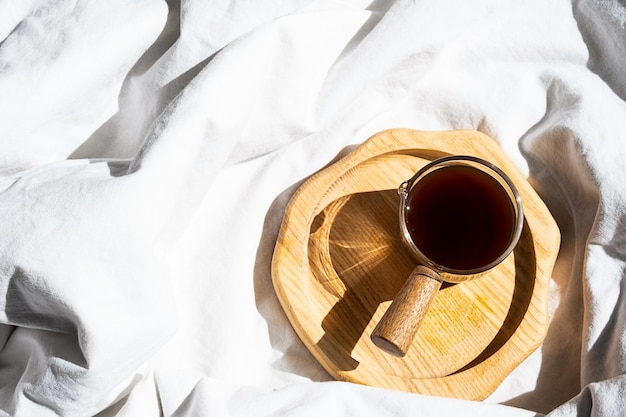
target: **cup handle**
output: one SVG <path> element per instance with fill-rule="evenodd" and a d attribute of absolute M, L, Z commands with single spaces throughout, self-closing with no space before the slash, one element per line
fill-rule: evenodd
<path fill-rule="evenodd" d="M 428 267 L 419 265 L 413 271 L 373 331 L 371 337 L 374 344 L 383 350 L 395 356 L 402 357 L 406 354 L 423 319 L 442 284 L 442 280 L 438 272 Z"/>

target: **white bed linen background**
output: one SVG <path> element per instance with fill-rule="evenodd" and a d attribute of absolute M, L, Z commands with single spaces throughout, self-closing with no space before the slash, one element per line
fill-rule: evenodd
<path fill-rule="evenodd" d="M 626 74 L 626 8 L 623 1 L 459 1 L 305 1 L 205 0 L 0 1 L 0 350 L 0 416 L 374 416 L 626 416 L 626 314 L 624 296 L 626 245 Z M 393 126 L 429 130 L 478 129 L 500 143 L 546 201 L 562 231 L 562 246 L 553 275 L 550 300 L 551 324 L 544 344 L 483 403 L 422 396 L 332 381 L 292 331 L 272 289 L 270 271 L 272 252 L 286 203 L 301 181 L 376 132 Z"/>

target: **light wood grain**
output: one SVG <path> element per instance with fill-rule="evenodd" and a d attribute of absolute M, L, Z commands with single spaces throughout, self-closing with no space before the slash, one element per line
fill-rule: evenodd
<path fill-rule="evenodd" d="M 399 357 L 405 356 L 429 308 L 442 284 L 442 280 L 437 272 L 419 264 L 407 279 L 389 307 L 374 329 L 371 336 L 372 342 L 385 351 Z"/>
<path fill-rule="evenodd" d="M 336 379 L 404 391 L 468 399 L 482 399 L 489 395 L 513 369 L 541 344 L 548 326 L 547 298 L 550 276 L 559 248 L 560 232 L 545 205 L 495 141 L 483 134 L 473 131 L 430 132 L 405 129 L 394 129 L 377 133 L 347 156 L 313 176 L 298 189 L 287 207 L 272 261 L 272 278 L 277 295 L 293 327 L 312 354 Z M 433 301 L 411 345 L 402 359 L 381 351 L 370 339 L 373 330 L 417 263 L 402 242 L 398 222 L 398 185 L 430 161 L 451 154 L 474 155 L 492 162 L 505 171 L 517 186 L 523 201 L 525 220 L 523 232 L 515 251 L 503 262 L 483 277 L 459 284 L 444 284 Z"/>

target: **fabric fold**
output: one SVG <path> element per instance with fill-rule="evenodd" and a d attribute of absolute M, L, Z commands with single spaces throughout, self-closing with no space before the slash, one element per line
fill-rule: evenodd
<path fill-rule="evenodd" d="M 625 8 L 621 1 L 441 1 L 332 0 L 263 2 L 218 0 L 46 1 L 0 2 L 0 320 L 0 416 L 169 416 L 386 415 L 536 416 L 609 416 L 626 414 L 624 396 L 626 321 L 622 298 L 626 255 L 625 116 L 623 61 Z M 477 129 L 491 137 L 526 175 L 555 218 L 562 236 L 549 294 L 550 327 L 542 346 L 514 370 L 484 403 L 432 397 L 334 381 L 295 334 L 272 288 L 271 256 L 287 201 L 301 182 L 378 131 L 395 127 L 429 130 Z"/>

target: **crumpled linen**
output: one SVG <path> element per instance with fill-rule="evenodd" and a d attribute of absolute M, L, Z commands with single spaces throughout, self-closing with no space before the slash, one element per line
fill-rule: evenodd
<path fill-rule="evenodd" d="M 623 297 L 626 251 L 626 103 L 626 78 L 623 67 L 626 50 L 626 7 L 619 1 L 360 1 L 147 0 L 0 2 L 0 412 L 1 416 L 275 416 L 282 415 L 439 416 L 626 416 L 626 316 Z M 551 323 L 544 343 L 483 403 L 411 394 L 333 381 L 295 335 L 272 289 L 270 267 L 273 248 L 287 200 L 304 179 L 380 130 L 396 126 L 426 130 L 477 129 L 500 144 L 545 201 L 561 229 L 562 243 L 552 276 L 550 298 Z"/>

